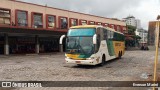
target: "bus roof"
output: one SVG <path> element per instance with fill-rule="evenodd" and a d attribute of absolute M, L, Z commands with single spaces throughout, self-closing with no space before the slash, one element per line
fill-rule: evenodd
<path fill-rule="evenodd" d="M 73 26 L 69 28 L 71 29 L 75 29 L 82 28 L 98 28 L 99 27 L 104 28 L 111 31 L 121 34 L 123 34 L 123 33 L 116 31 L 113 29 L 108 27 L 104 27 L 100 25 L 81 25 L 77 26 Z"/>

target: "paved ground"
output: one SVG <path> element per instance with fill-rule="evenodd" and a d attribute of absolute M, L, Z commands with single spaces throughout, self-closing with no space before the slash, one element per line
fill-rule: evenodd
<path fill-rule="evenodd" d="M 154 55 L 155 53 L 153 50 L 149 51 L 141 51 L 138 50 L 134 51 L 126 51 L 126 52 L 122 59 L 117 59 L 107 62 L 103 67 L 99 66 L 79 66 L 72 64 L 65 64 L 64 61 L 64 53 L 56 53 L 48 55 L 37 55 L 17 56 L 0 56 L 0 80 L 3 81 L 141 81 L 152 80 L 153 76 Z M 150 90 L 147 88 L 103 88 L 99 87 L 95 88 L 82 88 L 84 87 L 76 88 L 71 88 L 65 87 L 67 88 L 41 88 L 41 90 L 93 90 L 118 90 L 116 89 L 123 90 Z M 12 89 L 21 90 L 30 90 L 31 88 L 16 88 L 4 89 L 0 88 L 0 90 L 8 90 Z M 32 88 L 33 89 L 39 90 L 39 88 Z"/>

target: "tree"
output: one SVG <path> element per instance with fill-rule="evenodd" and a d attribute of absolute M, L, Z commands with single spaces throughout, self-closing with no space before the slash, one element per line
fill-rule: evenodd
<path fill-rule="evenodd" d="M 136 31 L 136 27 L 135 26 L 127 25 L 127 28 L 128 28 L 128 35 L 130 35 L 132 39 L 133 38 L 133 39 L 126 40 L 126 46 L 130 46 L 130 47 L 133 47 L 136 46 L 136 43 L 138 43 L 138 41 L 140 37 L 139 36 L 136 36 L 135 31 Z M 134 40 L 133 40 L 134 39 Z"/>
<path fill-rule="evenodd" d="M 137 40 L 140 40 L 142 38 L 140 36 L 136 35 L 133 37 Z"/>
<path fill-rule="evenodd" d="M 140 36 L 136 35 L 134 37 L 135 41 L 135 45 L 136 43 L 139 47 L 139 42 L 141 38 Z"/>
<path fill-rule="evenodd" d="M 128 30 L 128 34 L 131 35 L 135 35 L 136 27 L 135 26 L 127 25 Z"/>

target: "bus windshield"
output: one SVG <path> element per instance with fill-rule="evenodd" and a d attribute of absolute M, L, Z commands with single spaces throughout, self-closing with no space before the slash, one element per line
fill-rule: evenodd
<path fill-rule="evenodd" d="M 97 29 L 94 28 L 82 28 L 78 29 L 71 29 L 68 31 L 68 35 L 66 36 L 93 36 L 95 34 L 95 30 Z"/>
<path fill-rule="evenodd" d="M 80 29 L 77 29 L 73 30 L 69 30 L 68 35 L 67 41 L 66 44 L 66 53 L 75 54 L 93 54 L 94 50 L 93 40 L 93 36 L 95 33 L 95 29 L 86 29 L 84 30 Z"/>

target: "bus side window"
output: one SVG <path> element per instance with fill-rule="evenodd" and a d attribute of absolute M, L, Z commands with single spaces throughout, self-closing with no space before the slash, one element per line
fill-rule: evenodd
<path fill-rule="evenodd" d="M 117 41 L 118 35 L 117 37 L 117 33 L 115 33 L 114 36 L 114 40 Z"/>
<path fill-rule="evenodd" d="M 120 41 L 124 41 L 124 36 L 121 34 L 120 33 L 120 38 L 121 36 Z"/>
<path fill-rule="evenodd" d="M 103 40 L 107 40 L 108 36 L 107 38 L 107 30 L 105 29 L 103 29 L 103 33 L 104 37 L 103 35 Z"/>
<path fill-rule="evenodd" d="M 99 34 L 99 39 L 100 41 L 103 40 L 103 36 L 104 38 L 103 33 L 103 29 L 102 28 L 98 28 L 97 31 L 97 37 Z"/>
<path fill-rule="evenodd" d="M 98 51 L 100 46 L 101 40 L 101 35 L 100 37 L 101 33 L 100 28 L 97 28 L 97 32 L 96 30 L 97 36 L 97 43 L 96 48 L 97 46 L 96 51 L 97 53 Z"/>
<path fill-rule="evenodd" d="M 114 32 L 111 31 L 110 34 L 110 38 L 113 39 L 114 37 Z"/>
<path fill-rule="evenodd" d="M 96 31 L 97 35 L 100 34 L 100 28 L 96 28 L 98 29 Z"/>
<path fill-rule="evenodd" d="M 100 28 L 100 35 L 101 41 L 104 40 L 104 35 L 103 28 Z"/>
<path fill-rule="evenodd" d="M 121 34 L 117 33 L 117 34 L 116 38 L 117 36 L 116 40 L 118 41 L 121 41 Z"/>

